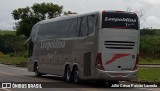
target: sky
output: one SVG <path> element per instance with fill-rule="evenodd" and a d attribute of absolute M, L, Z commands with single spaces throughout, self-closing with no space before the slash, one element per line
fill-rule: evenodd
<path fill-rule="evenodd" d="M 1 0 L 0 5 L 0 30 L 13 30 L 13 26 L 14 27 L 16 22 L 13 18 L 11 14 L 13 10 L 20 8 L 24 8 L 28 6 L 32 6 L 34 3 L 51 2 L 55 4 L 62 5 L 63 5 L 63 10 L 66 11 L 71 11 L 76 12 L 79 14 L 102 10 L 116 10 L 125 11 L 128 9 L 133 12 L 137 12 L 142 11 L 142 13 L 138 13 L 139 15 L 141 14 L 144 16 L 140 17 L 141 23 L 141 28 L 147 28 L 160 29 L 160 0 Z"/>

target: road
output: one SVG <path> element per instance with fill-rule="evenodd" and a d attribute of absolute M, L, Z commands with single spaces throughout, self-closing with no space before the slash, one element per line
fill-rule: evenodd
<path fill-rule="evenodd" d="M 139 67 L 143 67 L 152 68 L 160 68 L 160 65 L 152 65 L 148 64 L 150 65 L 144 64 L 143 65 L 139 65 Z"/>
<path fill-rule="evenodd" d="M 65 91 L 97 91 L 160 91 L 160 88 L 109 88 L 105 86 L 101 86 L 96 84 L 84 82 L 79 84 L 71 83 L 63 81 L 63 79 L 59 77 L 55 77 L 50 75 L 48 75 L 41 77 L 35 77 L 33 72 L 28 72 L 26 68 L 21 68 L 8 65 L 6 65 L 0 64 L 0 82 L 6 82 L 10 83 L 10 82 L 14 83 L 18 82 L 25 83 L 29 82 L 38 83 L 43 83 L 48 85 L 45 85 L 51 88 L 47 88 L 27 89 L 11 88 L 3 89 L 1 87 L 0 91 L 45 91 L 58 91 L 56 90 Z M 120 84 L 130 84 L 132 83 L 122 81 L 124 82 L 120 82 Z M 0 87 L 2 86 L 0 83 Z"/>

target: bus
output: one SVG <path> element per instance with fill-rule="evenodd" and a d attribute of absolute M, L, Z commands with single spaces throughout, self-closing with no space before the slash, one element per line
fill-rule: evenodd
<path fill-rule="evenodd" d="M 67 81 L 72 81 L 76 83 L 82 80 L 92 80 L 98 82 L 105 82 L 116 83 L 120 81 L 126 81 L 138 78 L 137 77 L 138 58 L 139 52 L 140 33 L 139 26 L 140 28 L 139 19 L 136 13 L 124 11 L 104 11 L 99 11 L 85 14 L 64 16 L 46 20 L 41 21 L 34 25 L 29 38 L 26 42 L 30 43 L 28 48 L 29 50 L 28 71 L 35 72 L 36 77 L 42 75 L 49 74 L 62 77 Z"/>

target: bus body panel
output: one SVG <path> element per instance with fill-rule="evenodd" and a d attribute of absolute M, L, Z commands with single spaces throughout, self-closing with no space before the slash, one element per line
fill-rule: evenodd
<path fill-rule="evenodd" d="M 136 62 L 138 52 L 137 51 L 139 46 L 138 45 L 139 32 L 138 30 L 122 29 L 110 29 L 105 28 L 101 30 L 102 32 L 102 37 L 101 35 L 102 41 L 101 40 L 102 48 L 102 62 L 104 67 L 106 71 L 118 71 L 129 70 L 133 70 L 134 67 Z"/>

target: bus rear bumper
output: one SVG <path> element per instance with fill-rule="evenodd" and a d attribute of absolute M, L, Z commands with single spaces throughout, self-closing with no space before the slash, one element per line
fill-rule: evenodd
<path fill-rule="evenodd" d="M 132 80 L 137 78 L 137 74 L 138 70 L 132 71 L 106 71 L 98 70 L 97 68 L 97 76 L 95 77 L 107 80 L 112 80 L 121 81 L 125 81 Z"/>

